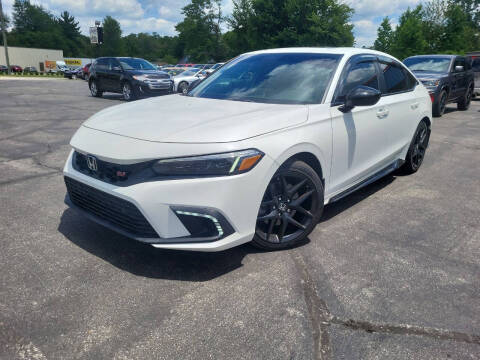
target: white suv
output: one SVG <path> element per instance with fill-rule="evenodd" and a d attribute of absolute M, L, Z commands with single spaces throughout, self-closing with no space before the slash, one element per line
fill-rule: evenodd
<path fill-rule="evenodd" d="M 99 112 L 84 123 L 71 140 L 73 149 L 63 170 L 68 191 L 66 202 L 96 221 L 127 236 L 160 248 L 209 251 L 219 251 L 247 242 L 266 249 L 278 249 L 292 246 L 307 237 L 319 221 L 324 205 L 337 200 L 388 173 L 400 168 L 407 173 L 417 172 L 425 155 L 431 129 L 431 101 L 427 91 L 404 65 L 388 55 L 370 50 L 350 48 L 288 48 L 246 53 L 228 63 L 184 96 L 177 94 L 118 105 Z"/>

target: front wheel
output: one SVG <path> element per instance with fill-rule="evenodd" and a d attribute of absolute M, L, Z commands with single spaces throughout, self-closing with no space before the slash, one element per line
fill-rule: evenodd
<path fill-rule="evenodd" d="M 98 87 L 97 81 L 95 80 L 91 80 L 93 81 L 90 81 L 89 85 L 92 97 L 101 97 L 103 93 Z"/>
<path fill-rule="evenodd" d="M 188 83 L 184 82 L 181 82 L 178 86 L 178 92 L 184 94 L 186 94 L 188 91 L 188 85 L 189 87 Z"/>
<path fill-rule="evenodd" d="M 122 87 L 122 91 L 123 97 L 125 101 L 131 101 L 136 99 L 136 96 L 134 90 L 132 86 L 129 82 L 124 82 Z"/>
<path fill-rule="evenodd" d="M 441 117 L 444 113 L 446 108 L 448 93 L 444 90 L 442 90 L 439 96 L 437 101 L 433 105 L 433 115 L 436 117 Z"/>
<path fill-rule="evenodd" d="M 284 165 L 279 169 L 270 182 L 261 203 L 257 219 L 256 230 L 252 242 L 254 246 L 268 250 L 282 249 L 294 246 L 306 238 L 313 230 L 320 218 L 323 210 L 323 186 L 320 177 L 309 165 L 301 161 L 293 161 Z"/>
<path fill-rule="evenodd" d="M 420 167 L 423 162 L 424 157 L 427 149 L 430 135 L 430 131 L 427 124 L 425 120 L 422 120 L 418 126 L 415 133 L 406 157 L 406 161 L 400 169 L 402 173 L 408 174 L 412 174 L 416 172 Z"/>

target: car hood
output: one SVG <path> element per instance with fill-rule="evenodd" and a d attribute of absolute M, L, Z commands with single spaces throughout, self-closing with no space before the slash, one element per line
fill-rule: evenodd
<path fill-rule="evenodd" d="M 435 79 L 440 79 L 447 76 L 449 74 L 443 73 L 432 72 L 418 71 L 412 71 L 418 79 L 422 80 Z"/>
<path fill-rule="evenodd" d="M 307 105 L 290 105 L 268 104 L 190 97 L 179 95 L 168 95 L 124 104 L 108 108 L 97 113 L 84 123 L 85 127 L 127 137 L 156 142 L 185 143 L 218 143 L 239 141 L 299 124 L 307 121 L 308 109 Z"/>

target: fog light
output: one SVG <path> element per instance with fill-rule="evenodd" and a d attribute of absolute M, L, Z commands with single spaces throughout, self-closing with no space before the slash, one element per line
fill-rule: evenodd
<path fill-rule="evenodd" d="M 224 232 L 222 227 L 218 219 L 213 216 L 206 214 L 184 211 L 176 210 L 176 213 L 180 215 L 184 215 L 188 216 L 199 217 L 203 218 L 208 219 L 213 222 L 214 225 L 218 233 L 218 235 L 217 235 L 219 238 L 223 236 Z"/>

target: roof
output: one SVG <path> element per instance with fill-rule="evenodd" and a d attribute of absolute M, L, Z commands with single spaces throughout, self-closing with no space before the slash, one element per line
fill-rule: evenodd
<path fill-rule="evenodd" d="M 257 51 L 249 52 L 249 54 L 274 53 L 323 53 L 344 55 L 367 54 L 385 55 L 391 57 L 390 55 L 374 50 L 362 48 L 348 47 L 293 47 L 289 48 L 281 48 L 262 50 Z"/>
<path fill-rule="evenodd" d="M 443 54 L 436 54 L 428 55 L 430 54 L 426 54 L 422 55 L 418 55 L 410 56 L 409 58 L 421 57 L 438 58 L 456 58 L 454 57 L 459 56 L 461 55 Z"/>

